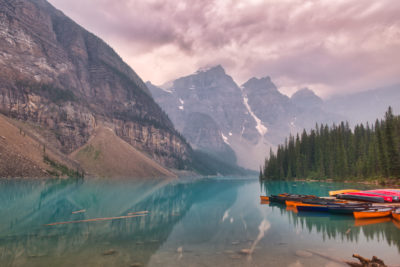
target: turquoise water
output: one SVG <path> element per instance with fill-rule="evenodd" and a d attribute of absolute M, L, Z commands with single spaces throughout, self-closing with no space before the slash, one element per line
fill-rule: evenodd
<path fill-rule="evenodd" d="M 171 183 L 163 182 L 91 181 L 61 180 L 54 181 L 0 180 L 0 266 L 288 266 L 324 266 L 329 267 L 340 266 L 340 259 L 350 260 L 353 252 L 369 258 L 375 255 L 385 260 L 387 264 L 400 265 L 400 230 L 391 220 L 374 224 L 370 220 L 359 224 L 352 217 L 317 214 L 297 214 L 280 205 L 262 205 L 259 201 L 259 195 L 287 192 L 324 195 L 330 190 L 361 186 L 348 184 L 305 182 L 279 182 L 260 184 L 258 180 L 206 179 Z M 146 216 L 113 220 L 46 226 L 48 223 L 123 216 L 136 211 L 148 211 Z M 81 209 L 86 211 L 73 214 Z"/>

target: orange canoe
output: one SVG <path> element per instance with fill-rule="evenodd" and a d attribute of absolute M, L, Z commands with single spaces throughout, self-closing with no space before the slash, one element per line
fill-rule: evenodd
<path fill-rule="evenodd" d="M 361 211 L 353 212 L 353 214 L 355 219 L 374 218 L 386 217 L 391 215 L 392 213 L 392 208 L 381 208 L 373 209 L 374 208 L 363 211 Z"/>
<path fill-rule="evenodd" d="M 269 197 L 267 196 L 260 196 L 260 200 L 263 202 L 269 201 Z"/>
<path fill-rule="evenodd" d="M 298 201 L 292 201 L 286 200 L 285 202 L 286 206 L 295 207 L 299 206 L 297 205 L 306 206 L 322 206 L 319 204 L 309 204 Z"/>

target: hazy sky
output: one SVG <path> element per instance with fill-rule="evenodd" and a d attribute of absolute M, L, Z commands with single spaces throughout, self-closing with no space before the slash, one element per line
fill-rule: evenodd
<path fill-rule="evenodd" d="M 400 0 L 199 0 L 49 0 L 52 4 L 90 31 L 102 38 L 116 50 L 121 56 L 145 81 L 149 80 L 158 84 L 189 74 L 204 66 L 221 64 L 240 85 L 253 76 L 259 77 L 270 76 L 282 92 L 289 94 L 301 87 L 308 87 L 324 97 L 334 94 L 370 89 L 400 82 Z"/>

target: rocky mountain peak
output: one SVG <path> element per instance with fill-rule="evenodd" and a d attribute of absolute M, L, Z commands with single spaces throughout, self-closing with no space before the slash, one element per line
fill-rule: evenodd
<path fill-rule="evenodd" d="M 265 76 L 267 77 L 259 78 L 254 77 L 250 79 L 245 83 L 242 86 L 242 88 L 245 88 L 251 90 L 262 90 L 273 91 L 277 91 L 277 88 L 275 84 L 274 84 L 269 76 Z"/>
<path fill-rule="evenodd" d="M 292 95 L 291 100 L 296 106 L 301 107 L 307 107 L 307 108 L 311 107 L 320 106 L 323 104 L 323 100 L 318 96 L 311 90 L 307 88 L 304 88 L 297 91 L 297 92 Z"/>
<path fill-rule="evenodd" d="M 226 75 L 224 68 L 219 64 L 218 65 L 207 67 L 203 67 L 197 70 L 196 73 L 196 74 L 203 73 L 211 73 L 215 74 Z"/>

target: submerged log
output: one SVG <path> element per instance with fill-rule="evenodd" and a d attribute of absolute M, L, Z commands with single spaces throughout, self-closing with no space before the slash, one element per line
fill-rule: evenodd
<path fill-rule="evenodd" d="M 141 217 L 146 216 L 146 214 L 140 214 L 138 215 L 123 216 L 115 217 L 97 218 L 93 219 L 81 220 L 73 221 L 61 222 L 57 222 L 49 224 L 45 224 L 45 226 L 51 226 L 65 224 L 79 223 L 90 222 L 104 221 L 111 220 L 124 219 L 128 218 Z"/>

